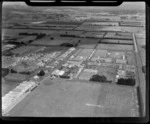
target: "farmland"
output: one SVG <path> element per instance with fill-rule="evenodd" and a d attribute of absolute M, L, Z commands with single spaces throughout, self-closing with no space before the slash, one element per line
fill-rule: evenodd
<path fill-rule="evenodd" d="M 3 13 L 2 40 L 2 46 L 3 50 L 2 57 L 2 67 L 3 71 L 2 88 L 3 103 L 2 108 L 4 116 L 17 117 L 84 117 L 140 117 L 144 115 L 146 109 L 144 104 L 145 77 L 145 73 L 142 73 L 142 68 L 145 63 L 145 31 L 144 14 L 136 11 L 124 10 L 115 11 L 111 8 L 110 10 L 106 8 L 103 10 L 97 7 L 89 7 L 89 10 L 85 7 L 68 7 L 36 8 L 34 9 L 22 6 L 18 9 L 16 5 L 13 9 L 10 5 Z M 15 102 L 13 95 L 18 94 L 25 97 L 10 110 L 9 109 L 9 100 L 13 99 Z M 20 85 L 20 83 L 23 83 L 22 87 L 13 94 L 13 90 L 16 87 Z M 12 48 L 8 49 L 4 48 L 12 45 Z M 9 111 L 4 112 L 7 107 Z M 17 10 L 21 10 L 21 12 L 17 12 Z M 7 93 L 12 93 L 12 96 Z"/>
<path fill-rule="evenodd" d="M 31 44 L 40 45 L 51 45 L 49 46 L 55 45 L 59 45 L 63 43 L 69 42 L 69 40 L 73 39 L 71 38 L 64 38 L 57 36 L 52 37 L 54 36 L 47 36 L 43 38 L 38 40 L 36 40 Z"/>
<path fill-rule="evenodd" d="M 102 49 L 115 50 L 119 50 L 128 51 L 132 51 L 134 49 L 132 45 L 118 45 L 114 44 L 116 45 L 112 44 L 98 44 L 96 48 L 97 49 Z"/>

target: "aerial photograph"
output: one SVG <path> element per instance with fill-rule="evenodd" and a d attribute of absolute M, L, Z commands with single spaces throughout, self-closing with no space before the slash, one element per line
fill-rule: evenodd
<path fill-rule="evenodd" d="M 2 116 L 5 117 L 145 117 L 146 111 L 146 33 L 145 20 L 146 6 L 145 2 L 123 2 L 121 5 L 113 7 L 89 6 L 52 6 L 38 7 L 29 6 L 24 2 L 2 2 L 2 17 L 1 58 L 1 92 Z"/>

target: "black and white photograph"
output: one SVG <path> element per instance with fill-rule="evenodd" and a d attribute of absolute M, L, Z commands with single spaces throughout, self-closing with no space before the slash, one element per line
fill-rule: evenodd
<path fill-rule="evenodd" d="M 1 53 L 1 92 L 2 116 L 5 117 L 145 117 L 146 115 L 146 58 L 146 2 L 124 2 L 118 6 L 34 6 L 30 6 L 23 2 L 2 2 Z"/>

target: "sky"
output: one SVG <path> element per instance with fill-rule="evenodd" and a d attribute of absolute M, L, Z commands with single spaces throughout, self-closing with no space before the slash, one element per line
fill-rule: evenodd
<path fill-rule="evenodd" d="M 145 9 L 145 2 L 126 2 L 122 3 L 119 7 L 119 8 L 128 9 Z M 4 7 L 6 5 L 25 5 L 25 3 L 23 2 L 5 2 L 3 3 Z"/>

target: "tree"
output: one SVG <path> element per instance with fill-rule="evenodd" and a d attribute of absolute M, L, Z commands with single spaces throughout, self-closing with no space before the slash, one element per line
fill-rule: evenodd
<path fill-rule="evenodd" d="M 145 73 L 146 73 L 146 66 L 142 66 L 142 72 Z"/>
<path fill-rule="evenodd" d="M 136 84 L 135 79 L 131 78 L 125 79 L 122 78 L 118 79 L 118 80 L 117 84 L 122 85 L 127 85 L 134 86 Z"/>
<path fill-rule="evenodd" d="M 54 40 L 54 38 L 52 37 L 49 39 Z"/>
<path fill-rule="evenodd" d="M 69 43 L 63 43 L 61 44 L 60 45 L 60 46 L 71 47 L 75 46 L 74 45 Z"/>
<path fill-rule="evenodd" d="M 29 40 L 28 43 L 34 42 L 33 41 L 33 40 Z"/>
<path fill-rule="evenodd" d="M 95 75 L 93 75 L 91 79 L 90 80 L 90 81 L 103 82 L 107 82 L 107 78 L 103 75 L 102 76 L 97 74 Z"/>
<path fill-rule="evenodd" d="M 9 69 L 7 68 L 2 68 L 2 77 L 4 77 L 9 74 Z"/>
<path fill-rule="evenodd" d="M 42 70 L 36 75 L 39 76 L 44 76 L 45 74 L 46 73 Z"/>
<path fill-rule="evenodd" d="M 12 69 L 11 68 L 11 73 L 17 73 L 17 71 L 16 71 Z"/>

